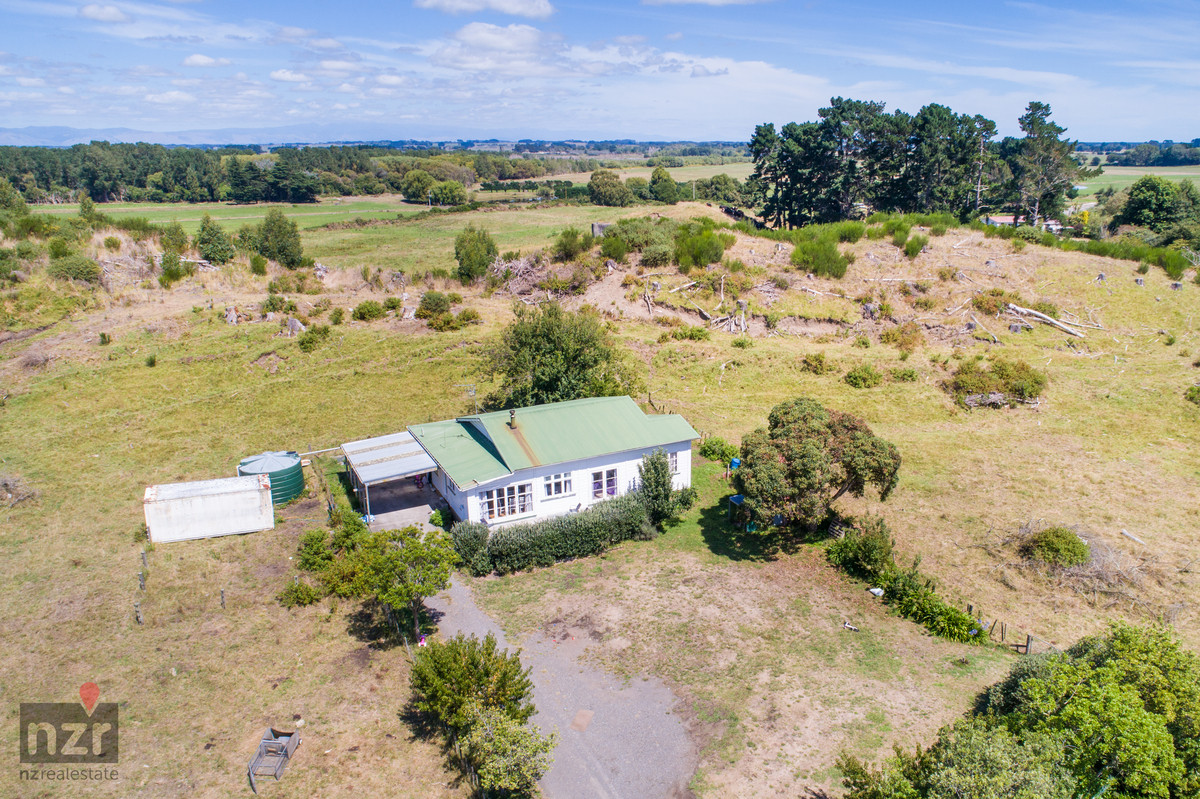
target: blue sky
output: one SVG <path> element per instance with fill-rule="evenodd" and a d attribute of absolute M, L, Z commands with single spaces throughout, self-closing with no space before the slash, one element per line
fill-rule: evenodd
<path fill-rule="evenodd" d="M 910 112 L 931 101 L 996 120 L 1002 134 L 1017 134 L 1016 120 L 1030 99 L 1048 102 L 1069 136 L 1084 140 L 1191 139 L 1200 135 L 1200 4 L 1184 1 L 1052 3 L 694 0 L 610 0 L 593 4 L 552 0 L 424 0 L 305 2 L 0 0 L 0 126 L 127 127 L 150 131 L 332 125 L 373 138 L 545 137 L 748 140 L 756 123 L 811 120 L 832 95 L 881 101 Z"/>

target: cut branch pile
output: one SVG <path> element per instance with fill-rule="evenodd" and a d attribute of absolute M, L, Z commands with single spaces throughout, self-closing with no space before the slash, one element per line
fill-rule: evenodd
<path fill-rule="evenodd" d="M 37 497 L 37 491 L 29 487 L 20 477 L 13 475 L 0 475 L 0 498 L 9 509 L 24 501 Z"/>

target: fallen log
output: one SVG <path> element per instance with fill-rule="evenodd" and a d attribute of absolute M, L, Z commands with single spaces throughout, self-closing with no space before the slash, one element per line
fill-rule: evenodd
<path fill-rule="evenodd" d="M 1021 316 L 1029 316 L 1037 320 L 1061 330 L 1071 335 L 1081 338 L 1087 338 L 1083 333 L 1068 326 L 1044 314 L 1034 310 L 1018 306 L 1010 302 L 1007 307 L 1011 311 Z"/>

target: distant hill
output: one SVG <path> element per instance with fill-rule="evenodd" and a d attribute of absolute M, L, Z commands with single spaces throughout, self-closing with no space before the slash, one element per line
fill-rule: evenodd
<path fill-rule="evenodd" d="M 428 130 L 430 138 L 414 139 L 409 131 L 378 125 L 366 127 L 356 123 L 325 125 L 298 125 L 269 128 L 228 128 L 207 130 L 150 131 L 127 128 L 77 128 L 54 126 L 42 126 L 18 128 L 0 128 L 0 146 L 33 146 L 64 147 L 93 141 L 154 143 L 166 145 L 189 145 L 260 144 L 265 145 L 298 144 L 361 143 L 408 141 L 428 143 L 433 140 L 455 140 L 451 130 Z"/>

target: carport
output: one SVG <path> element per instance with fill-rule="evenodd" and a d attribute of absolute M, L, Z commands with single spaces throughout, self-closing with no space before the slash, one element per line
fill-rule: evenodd
<path fill-rule="evenodd" d="M 359 495 L 368 520 L 372 515 L 370 494 L 373 487 L 436 471 L 437 466 L 435 462 L 409 432 L 403 432 L 369 439 L 346 443 L 341 447 L 347 463 L 355 491 Z"/>

